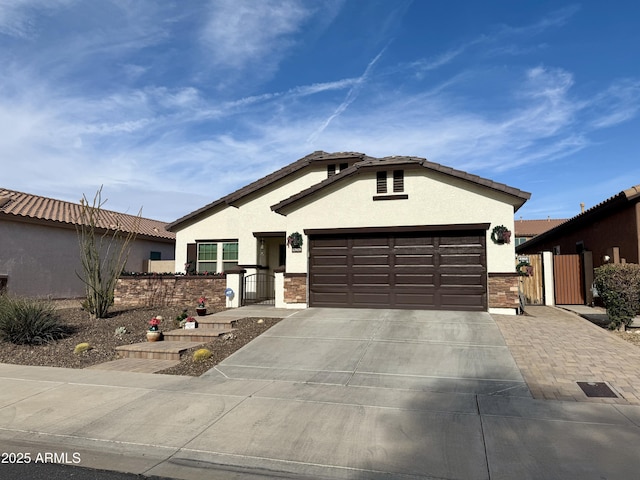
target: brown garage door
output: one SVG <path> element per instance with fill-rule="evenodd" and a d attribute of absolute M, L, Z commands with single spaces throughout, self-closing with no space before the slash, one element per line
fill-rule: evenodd
<path fill-rule="evenodd" d="M 471 232 L 454 232 L 455 234 L 424 232 L 400 234 L 315 235 L 310 237 L 310 271 L 309 275 L 310 305 L 318 307 L 344 307 L 464 310 L 485 311 L 487 306 L 485 232 L 475 231 Z"/>

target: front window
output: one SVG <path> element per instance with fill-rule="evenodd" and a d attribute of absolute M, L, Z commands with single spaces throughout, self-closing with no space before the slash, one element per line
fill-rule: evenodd
<path fill-rule="evenodd" d="M 217 268 L 217 253 L 218 243 L 198 243 L 197 271 L 199 273 L 212 272 L 214 273 L 219 271 Z"/>
<path fill-rule="evenodd" d="M 238 244 L 239 243 L 235 242 L 230 243 L 222 243 L 222 251 L 222 271 L 225 272 L 230 269 L 234 268 L 238 266 Z"/>
<path fill-rule="evenodd" d="M 199 242 L 197 245 L 197 273 L 215 273 L 224 272 L 238 266 L 238 242 L 233 241 L 229 242 L 220 242 L 211 241 L 207 242 Z"/>

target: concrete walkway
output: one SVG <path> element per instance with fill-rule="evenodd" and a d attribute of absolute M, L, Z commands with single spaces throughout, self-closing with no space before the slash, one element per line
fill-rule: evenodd
<path fill-rule="evenodd" d="M 626 479 L 638 477 L 640 458 L 635 447 L 640 441 L 640 406 L 624 404 L 550 400 L 533 399 L 523 381 L 532 379 L 523 367 L 521 350 L 539 351 L 541 362 L 565 362 L 560 331 L 574 332 L 573 345 L 594 367 L 602 359 L 601 335 L 583 333 L 582 319 L 567 312 L 572 320 L 554 318 L 557 309 L 543 309 L 529 317 L 498 317 L 458 314 L 429 317 L 417 312 L 348 313 L 322 316 L 312 310 L 297 312 L 277 325 L 290 324 L 288 329 L 274 330 L 236 353 L 208 375 L 198 378 L 91 370 L 73 370 L 0 364 L 0 442 L 4 452 L 29 452 L 34 460 L 38 453 L 78 454 L 82 466 L 185 479 L 217 478 L 452 479 Z M 631 352 L 622 340 L 604 335 L 607 347 L 622 357 Z M 560 321 L 566 322 L 543 338 L 543 329 Z M 513 344 L 509 332 L 523 331 Z M 516 388 L 494 389 L 499 381 Z M 510 346 L 507 350 L 498 325 Z M 297 341 L 298 352 L 289 349 Z"/>

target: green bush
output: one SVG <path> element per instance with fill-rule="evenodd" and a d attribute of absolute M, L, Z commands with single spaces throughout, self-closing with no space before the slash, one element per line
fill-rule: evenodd
<path fill-rule="evenodd" d="M 69 328 L 63 325 L 52 304 L 46 301 L 12 296 L 5 294 L 0 296 L 0 339 L 16 344 L 43 344 L 66 337 L 71 332 Z"/>
<path fill-rule="evenodd" d="M 609 328 L 613 329 L 628 325 L 633 318 L 640 312 L 640 265 L 634 264 L 609 264 L 596 268 L 594 283 L 607 311 L 608 318 L 611 322 Z"/>

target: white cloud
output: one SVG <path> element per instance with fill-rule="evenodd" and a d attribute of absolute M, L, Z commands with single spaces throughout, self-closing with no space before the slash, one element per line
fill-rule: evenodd
<path fill-rule="evenodd" d="M 258 2 L 241 2 L 234 0 L 218 0 L 210 4 L 209 18 L 202 32 L 202 40 L 209 50 L 211 62 L 215 65 L 237 69 L 242 69 L 255 62 L 268 68 L 272 55 L 280 56 L 281 51 L 291 46 L 294 42 L 293 35 L 298 32 L 302 25 L 310 16 L 312 12 L 306 3 L 296 0 L 265 0 Z"/>
<path fill-rule="evenodd" d="M 637 116 L 640 109 L 640 81 L 628 79 L 616 82 L 604 92 L 598 95 L 595 100 L 594 110 L 597 110 L 596 117 L 592 122 L 593 128 L 607 128 L 624 122 Z"/>

